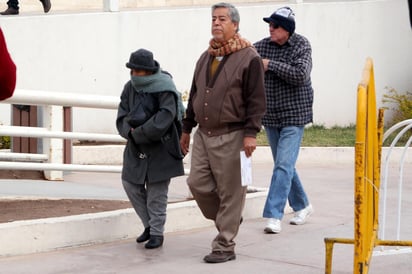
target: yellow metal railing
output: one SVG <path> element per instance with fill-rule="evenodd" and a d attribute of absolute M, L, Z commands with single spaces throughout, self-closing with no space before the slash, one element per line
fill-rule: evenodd
<path fill-rule="evenodd" d="M 383 110 L 379 109 L 378 118 L 377 115 L 373 63 L 371 58 L 367 58 L 363 73 L 362 80 L 358 86 L 357 95 L 356 143 L 355 144 L 355 166 L 354 195 L 354 239 L 332 238 L 325 238 L 326 257 L 325 266 L 325 273 L 332 273 L 332 265 L 333 243 L 354 244 L 353 274 L 359 274 L 368 273 L 371 258 L 374 247 L 379 245 L 400 246 L 412 246 L 412 241 L 383 241 L 378 239 L 378 223 L 381 153 L 383 133 Z"/>

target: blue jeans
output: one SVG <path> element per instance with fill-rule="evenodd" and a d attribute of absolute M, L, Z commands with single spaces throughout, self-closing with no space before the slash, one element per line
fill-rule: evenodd
<path fill-rule="evenodd" d="M 262 217 L 269 218 L 283 219 L 284 211 L 287 199 L 289 204 L 295 212 L 303 209 L 309 205 L 309 201 L 296 171 L 295 166 L 297 159 L 304 130 L 304 127 L 289 126 L 287 127 L 265 127 L 265 129 L 271 149 L 274 162 L 274 167 L 269 190 Z"/>

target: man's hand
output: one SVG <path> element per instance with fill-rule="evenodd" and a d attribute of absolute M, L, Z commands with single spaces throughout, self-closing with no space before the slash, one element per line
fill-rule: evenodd
<path fill-rule="evenodd" d="M 182 135 L 180 139 L 180 144 L 182 153 L 185 155 L 189 152 L 190 136 L 190 134 L 188 133 L 182 133 Z"/>
<path fill-rule="evenodd" d="M 265 73 L 268 69 L 268 65 L 269 66 L 270 59 L 262 59 L 262 61 Z"/>
<path fill-rule="evenodd" d="M 250 157 L 256 148 L 256 138 L 254 137 L 244 137 L 243 141 L 243 145 L 246 157 Z"/>

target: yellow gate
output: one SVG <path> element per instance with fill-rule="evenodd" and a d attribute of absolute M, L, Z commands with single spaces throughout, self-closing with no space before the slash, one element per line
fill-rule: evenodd
<path fill-rule="evenodd" d="M 362 80 L 358 86 L 357 93 L 356 143 L 355 144 L 355 166 L 354 195 L 354 239 L 332 238 L 325 238 L 326 257 L 325 266 L 325 273 L 332 273 L 332 256 L 334 243 L 349 244 L 354 244 L 354 251 L 353 274 L 359 274 L 368 273 L 371 258 L 374 247 L 381 245 L 396 246 L 412 246 L 412 241 L 400 241 L 378 240 L 378 233 L 379 199 L 381 154 L 383 131 L 383 110 L 379 109 L 378 118 L 377 115 L 373 63 L 371 58 L 367 58 L 363 73 Z"/>

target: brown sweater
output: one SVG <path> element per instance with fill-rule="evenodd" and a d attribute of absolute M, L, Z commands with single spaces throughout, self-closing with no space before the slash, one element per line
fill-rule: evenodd
<path fill-rule="evenodd" d="M 215 136 L 231 132 L 237 130 L 245 130 L 245 136 L 255 137 L 261 126 L 261 119 L 265 112 L 266 108 L 266 103 L 264 87 L 264 69 L 260 58 L 254 48 L 250 47 L 238 51 L 224 57 L 220 63 L 215 74 L 210 78 L 210 67 L 214 57 L 209 55 L 207 51 L 203 53 L 197 63 L 190 93 L 186 116 L 183 120 L 183 131 L 187 133 L 191 132 L 193 127 L 199 124 L 199 129 L 204 133 L 210 136 Z"/>

